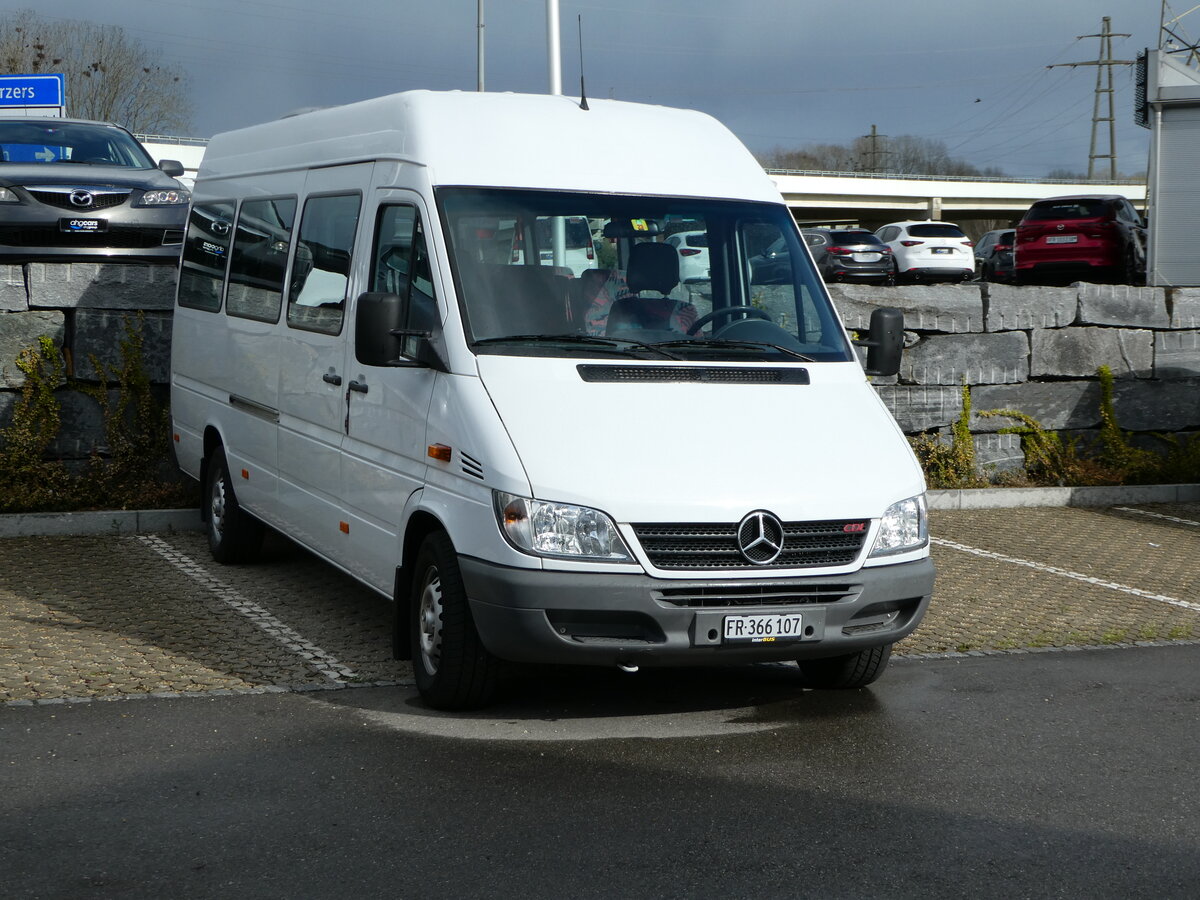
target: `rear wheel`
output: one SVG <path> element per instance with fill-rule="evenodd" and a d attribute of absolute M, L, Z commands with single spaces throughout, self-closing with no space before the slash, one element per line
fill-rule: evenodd
<path fill-rule="evenodd" d="M 225 455 L 222 448 L 218 447 L 211 453 L 207 467 L 207 536 L 211 554 L 216 561 L 223 563 L 245 562 L 256 556 L 261 547 L 265 530 L 264 524 L 242 510 L 234 492 Z"/>
<path fill-rule="evenodd" d="M 478 708 L 486 705 L 494 695 L 498 679 L 498 662 L 484 647 L 475 628 L 454 547 L 445 532 L 434 532 L 425 539 L 416 557 L 410 598 L 412 654 L 414 676 L 419 692 L 427 704 L 436 709 L 457 710 Z"/>
<path fill-rule="evenodd" d="M 799 660 L 798 665 L 806 681 L 813 687 L 832 689 L 860 688 L 874 682 L 885 670 L 890 659 L 892 645 L 888 644 L 845 655 L 811 660 Z"/>

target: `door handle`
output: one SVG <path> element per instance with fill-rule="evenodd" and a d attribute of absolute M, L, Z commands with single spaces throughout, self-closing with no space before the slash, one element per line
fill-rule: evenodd
<path fill-rule="evenodd" d="M 358 393 L 368 393 L 368 387 L 367 383 L 354 380 L 350 381 L 348 386 L 350 391 L 360 392 Z"/>
<path fill-rule="evenodd" d="M 322 376 L 323 381 L 334 386 L 340 386 L 342 383 L 342 377 L 330 371 Z"/>

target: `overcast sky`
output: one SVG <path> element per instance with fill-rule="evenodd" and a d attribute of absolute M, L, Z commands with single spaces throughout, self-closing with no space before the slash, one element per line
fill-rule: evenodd
<path fill-rule="evenodd" d="M 1087 169 L 1097 67 L 1047 69 L 1048 64 L 1098 59 L 1101 40 L 1076 37 L 1100 32 L 1102 16 L 1111 16 L 1113 31 L 1132 35 L 1114 39 L 1114 58 L 1133 60 L 1140 49 L 1157 46 L 1161 0 L 561 0 L 564 93 L 579 93 L 578 15 L 583 17 L 583 56 L 588 95 L 703 109 L 719 118 L 755 151 L 851 141 L 876 126 L 882 135 L 917 135 L 944 141 L 954 156 L 1016 176 L 1040 176 L 1055 168 Z M 37 7 L 56 18 L 82 18 L 123 27 L 188 72 L 193 103 L 192 133 L 199 137 L 273 118 L 301 107 L 333 105 L 413 88 L 475 90 L 478 0 L 57 0 Z M 484 0 L 487 90 L 545 92 L 548 88 L 545 0 Z M 1121 67 L 1114 74 L 1118 165 L 1126 173 L 1145 170 L 1148 132 L 1132 123 L 1132 67 Z M 1189 34 L 1200 32 L 1200 11 L 1182 21 Z M 30 6 L 27 0 L 0 0 L 0 9 Z M 1196 5 L 1188 0 L 1171 0 L 1177 13 Z M 663 139 L 655 135 L 630 135 L 631 141 Z M 703 152 L 703 148 L 679 147 L 681 153 Z"/>

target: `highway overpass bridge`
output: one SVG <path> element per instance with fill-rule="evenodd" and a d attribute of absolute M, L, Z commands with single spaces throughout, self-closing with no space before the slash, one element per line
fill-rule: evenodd
<path fill-rule="evenodd" d="M 861 224 L 873 230 L 892 221 L 932 218 L 957 222 L 975 236 L 999 223 L 1018 219 L 1035 200 L 1069 194 L 1115 193 L 1124 195 L 1144 211 L 1146 188 L 1143 181 L 1080 181 L 999 179 L 995 178 L 906 176 L 860 173 L 802 171 L 767 169 L 799 224 Z M 201 139 L 144 135 L 140 137 L 155 159 L 170 158 L 183 161 L 187 182 L 194 178 L 207 141 Z"/>
<path fill-rule="evenodd" d="M 970 231 L 973 223 L 978 226 L 997 221 L 1004 223 L 1017 220 L 1034 201 L 1049 197 L 1076 194 L 1122 194 L 1144 211 L 1147 190 L 1144 181 L 1083 181 L 1002 179 L 998 178 L 903 176 L 880 174 L 800 171 L 767 169 L 799 224 L 860 224 L 873 230 L 892 221 L 932 218 L 956 222 Z"/>

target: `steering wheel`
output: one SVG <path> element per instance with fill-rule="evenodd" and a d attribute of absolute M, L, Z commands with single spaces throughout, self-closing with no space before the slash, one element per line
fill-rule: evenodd
<path fill-rule="evenodd" d="M 726 317 L 739 312 L 745 313 L 751 317 L 765 320 L 769 322 L 772 321 L 771 317 L 763 310 L 750 306 L 727 306 L 713 311 L 698 318 L 687 330 L 687 336 L 695 335 L 705 325 L 719 317 Z"/>

